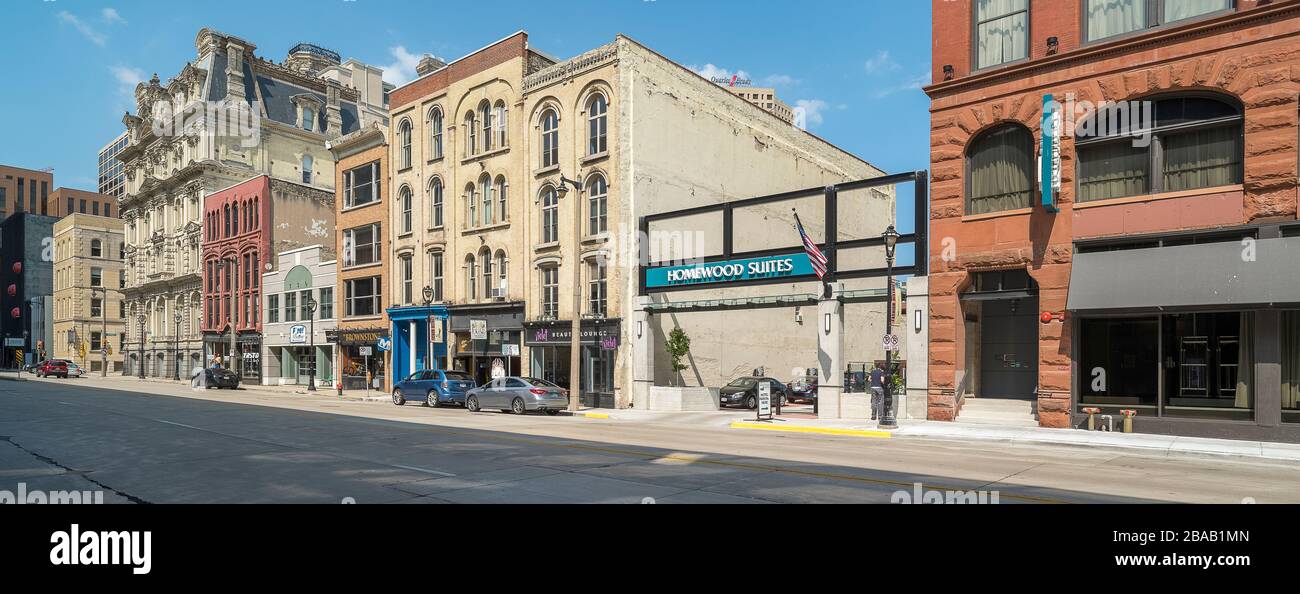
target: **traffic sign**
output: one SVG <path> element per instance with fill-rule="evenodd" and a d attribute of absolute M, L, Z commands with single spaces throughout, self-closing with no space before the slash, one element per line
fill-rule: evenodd
<path fill-rule="evenodd" d="M 882 345 L 885 351 L 896 352 L 899 350 L 899 337 L 896 335 L 886 335 L 882 337 Z"/>
<path fill-rule="evenodd" d="M 368 346 L 359 347 L 359 354 L 364 357 L 368 357 L 372 355 L 372 347 Z"/>
<path fill-rule="evenodd" d="M 758 417 L 772 416 L 771 403 L 771 386 L 769 382 L 764 380 L 760 380 L 758 386 Z"/>

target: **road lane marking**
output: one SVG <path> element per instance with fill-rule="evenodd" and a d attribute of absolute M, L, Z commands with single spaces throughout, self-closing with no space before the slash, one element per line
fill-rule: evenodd
<path fill-rule="evenodd" d="M 452 477 L 456 476 L 455 474 L 412 466 L 396 464 L 387 464 L 390 466 L 403 469 L 434 475 L 446 477 Z"/>
<path fill-rule="evenodd" d="M 194 426 L 174 422 L 158 419 L 153 419 L 157 422 L 190 429 L 202 431 L 208 431 Z"/>

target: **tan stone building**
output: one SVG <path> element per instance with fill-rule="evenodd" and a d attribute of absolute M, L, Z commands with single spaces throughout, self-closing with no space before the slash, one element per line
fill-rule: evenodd
<path fill-rule="evenodd" d="M 728 91 L 771 113 L 789 124 L 795 124 L 795 113 L 791 107 L 776 96 L 775 88 L 767 88 L 738 86 L 724 86 Z"/>
<path fill-rule="evenodd" d="M 388 321 L 385 310 L 391 302 L 388 297 L 391 262 L 388 209 L 390 204 L 388 147 L 385 128 L 376 123 L 331 142 L 330 149 L 336 160 L 336 219 L 337 285 L 335 291 L 337 330 L 327 338 L 338 345 L 338 378 L 348 390 L 363 390 L 367 383 L 385 392 L 391 388 L 388 356 L 376 348 L 379 341 L 389 339 Z"/>
<path fill-rule="evenodd" d="M 85 214 L 93 216 L 101 216 L 113 218 L 120 218 L 117 209 L 117 198 L 113 196 L 95 192 L 59 187 L 50 194 L 47 207 L 49 216 L 64 217 L 73 214 Z"/>
<path fill-rule="evenodd" d="M 107 368 L 109 372 L 120 372 L 122 368 L 122 338 L 125 325 L 122 301 L 123 275 L 124 224 L 120 219 L 76 213 L 65 217 L 54 224 L 54 292 L 52 357 L 73 360 L 90 373 L 98 373 L 105 368 L 100 349 L 107 349 Z"/>
<path fill-rule="evenodd" d="M 646 215 L 874 177 L 879 170 L 626 37 L 559 63 L 532 49 L 523 31 L 427 73 L 392 93 L 391 251 L 395 268 L 389 286 L 396 312 L 423 307 L 423 287 L 431 288 L 432 301 L 448 305 L 447 362 L 415 356 L 413 368 L 434 363 L 473 373 L 481 382 L 500 375 L 528 375 L 570 385 L 572 322 L 580 320 L 580 388 L 586 406 L 645 406 L 649 384 L 672 381 L 664 356 L 652 363 L 666 333 L 677 324 L 689 326 L 698 347 L 691 382 L 715 387 L 759 367 L 790 368 L 792 347 L 808 351 L 797 358 L 808 364 L 817 357 L 814 326 L 797 326 L 789 310 L 745 313 L 751 323 L 735 325 L 736 314 L 652 315 L 649 329 L 637 334 L 631 322 L 647 310 L 638 300 L 638 220 Z M 799 246 L 789 205 L 743 213 L 745 246 Z M 858 210 L 872 221 L 852 232 L 877 237 L 893 216 L 892 192 L 863 193 Z M 813 282 L 757 287 L 754 295 L 819 291 Z M 812 234 L 823 233 L 817 201 L 799 205 Z M 654 302 L 717 298 L 722 289 L 692 294 L 662 293 Z M 722 229 L 675 229 L 700 233 L 704 251 L 722 235 Z M 405 372 L 401 337 L 395 336 L 394 371 Z M 416 325 L 410 342 L 419 345 L 429 332 Z M 883 321 L 883 303 L 870 316 Z M 884 286 L 883 280 L 867 281 L 862 286 Z M 794 334 L 773 341 L 773 332 Z M 645 362 L 635 375 L 632 360 Z"/>

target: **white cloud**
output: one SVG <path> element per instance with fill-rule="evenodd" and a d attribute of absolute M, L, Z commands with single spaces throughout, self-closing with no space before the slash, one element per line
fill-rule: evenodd
<path fill-rule="evenodd" d="M 113 8 L 104 8 L 101 12 L 103 21 L 109 24 L 117 24 L 128 25 L 127 21 Z"/>
<path fill-rule="evenodd" d="M 385 67 L 383 78 L 387 82 L 400 86 L 416 78 L 416 69 L 421 57 L 411 54 L 404 46 L 390 47 L 390 54 L 395 58 L 395 62 Z"/>
<path fill-rule="evenodd" d="M 110 66 L 109 70 L 118 84 L 117 111 L 132 111 L 136 108 L 135 101 L 135 89 L 138 84 L 146 80 L 145 72 L 137 68 L 121 65 Z"/>
<path fill-rule="evenodd" d="M 800 99 L 795 102 L 796 124 L 801 124 L 803 128 L 820 125 L 823 123 L 824 119 L 822 112 L 829 107 L 828 102 L 818 99 Z"/>
<path fill-rule="evenodd" d="M 56 18 L 61 22 L 72 26 L 80 32 L 83 36 L 96 45 L 101 46 L 106 46 L 107 38 L 74 15 L 66 11 L 61 11 L 56 14 Z"/>
<path fill-rule="evenodd" d="M 885 50 L 880 50 L 874 57 L 870 58 L 865 62 L 864 67 L 868 74 L 874 74 L 897 70 L 900 66 L 892 58 L 889 51 Z"/>

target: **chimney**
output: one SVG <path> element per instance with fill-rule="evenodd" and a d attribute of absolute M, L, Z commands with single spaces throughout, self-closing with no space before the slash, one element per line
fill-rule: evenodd
<path fill-rule="evenodd" d="M 342 89 L 342 85 L 336 81 L 332 80 L 327 80 L 327 104 L 326 108 L 327 116 L 327 127 L 326 134 L 329 139 L 335 139 L 342 136 L 342 129 L 343 125 L 341 108 L 340 103 L 340 96 Z"/>
<path fill-rule="evenodd" d="M 227 44 L 227 55 L 228 59 L 226 75 L 227 83 L 227 99 L 234 101 L 242 101 L 247 100 L 244 84 L 245 80 L 243 67 L 245 59 L 245 49 L 242 45 L 230 40 Z"/>
<path fill-rule="evenodd" d="M 422 77 L 439 69 L 447 65 L 445 62 L 426 53 L 421 59 L 417 65 L 416 70 L 417 75 Z"/>

